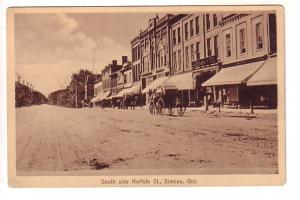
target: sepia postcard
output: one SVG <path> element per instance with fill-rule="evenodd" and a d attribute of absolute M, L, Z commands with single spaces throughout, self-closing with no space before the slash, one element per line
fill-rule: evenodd
<path fill-rule="evenodd" d="M 8 156 L 9 186 L 14 187 L 120 187 L 202 186 L 284 185 L 285 180 L 285 112 L 284 11 L 283 6 L 170 6 L 126 7 L 29 7 L 7 8 L 8 114 Z"/>

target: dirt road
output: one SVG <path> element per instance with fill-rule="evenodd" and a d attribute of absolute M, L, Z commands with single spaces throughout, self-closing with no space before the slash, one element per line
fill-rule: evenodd
<path fill-rule="evenodd" d="M 223 114 L 206 113 L 188 110 L 183 117 L 159 116 L 150 115 L 146 109 L 127 110 L 91 108 L 73 109 L 46 105 L 20 108 L 16 110 L 17 152 L 17 173 L 36 173 L 45 174 L 53 172 L 87 172 L 91 173 L 100 171 L 109 174 L 119 170 L 123 170 L 134 173 L 147 170 L 171 170 L 175 173 L 181 173 L 185 171 L 206 174 L 239 173 L 276 173 L 278 165 L 277 156 L 277 118 L 275 114 L 262 114 L 255 118 L 240 117 Z"/>

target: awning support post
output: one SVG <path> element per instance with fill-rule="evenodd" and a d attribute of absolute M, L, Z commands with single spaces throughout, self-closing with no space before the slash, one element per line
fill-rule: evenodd
<path fill-rule="evenodd" d="M 252 95 L 250 97 L 250 106 L 251 114 L 254 114 L 254 110 L 253 106 Z"/>
<path fill-rule="evenodd" d="M 208 98 L 206 94 L 204 97 L 205 110 L 208 111 Z"/>

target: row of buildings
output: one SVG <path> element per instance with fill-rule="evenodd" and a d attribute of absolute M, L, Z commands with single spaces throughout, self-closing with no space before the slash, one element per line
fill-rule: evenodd
<path fill-rule="evenodd" d="M 214 105 L 219 104 L 230 106 L 248 107 L 250 104 L 259 107 L 277 108 L 277 43 L 276 16 L 275 12 L 226 13 L 167 14 L 161 18 L 157 16 L 149 19 L 147 28 L 139 32 L 131 41 L 131 62 L 123 55 L 121 65 L 114 61 L 102 70 L 102 76 L 94 85 L 95 97 L 91 100 L 91 104 L 104 106 L 119 105 L 127 105 L 131 102 L 142 105 L 147 103 L 148 91 L 164 83 L 172 84 L 177 87 L 189 106 L 200 106 L 204 104 Z"/>

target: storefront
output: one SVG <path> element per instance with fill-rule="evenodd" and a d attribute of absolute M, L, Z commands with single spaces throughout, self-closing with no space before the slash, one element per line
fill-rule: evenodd
<path fill-rule="evenodd" d="M 211 87 L 213 91 L 215 97 L 213 102 L 236 106 L 248 106 L 249 108 L 251 97 L 251 92 L 246 84 L 248 79 L 252 77 L 265 63 L 267 61 L 263 60 L 264 61 L 253 62 L 241 65 L 234 66 L 221 69 L 217 74 L 202 84 L 202 86 Z"/>
<path fill-rule="evenodd" d="M 113 99 L 121 99 L 120 104 L 119 106 L 123 108 L 127 108 L 129 106 L 133 105 L 137 106 L 141 105 L 142 98 L 141 95 L 141 88 L 140 84 L 134 84 L 134 85 L 128 88 L 126 88 L 120 91 Z"/>
<path fill-rule="evenodd" d="M 268 108 L 277 108 L 277 101 L 278 103 L 277 94 L 277 57 L 271 57 L 266 60 L 266 61 L 262 67 L 247 81 L 247 85 L 251 93 L 252 97 L 253 104 L 255 107 Z"/>
<path fill-rule="evenodd" d="M 195 101 L 197 106 L 200 106 L 204 104 L 204 96 L 209 96 L 210 101 L 213 101 L 214 97 L 214 93 L 212 89 L 204 87 L 201 85 L 215 75 L 218 68 L 218 66 L 215 67 L 210 69 L 203 69 L 198 71 L 194 71 L 193 74 L 193 78 L 195 89 L 192 93 L 191 98 L 196 100 Z"/>
<path fill-rule="evenodd" d="M 189 106 L 195 106 L 196 102 L 196 98 L 192 98 L 196 95 L 194 94 L 195 92 L 193 79 L 192 72 L 188 72 L 186 73 L 176 74 L 170 77 L 164 84 L 169 85 L 174 85 L 179 91 L 179 95 L 180 95 L 182 99 L 184 99 L 186 105 Z"/>

